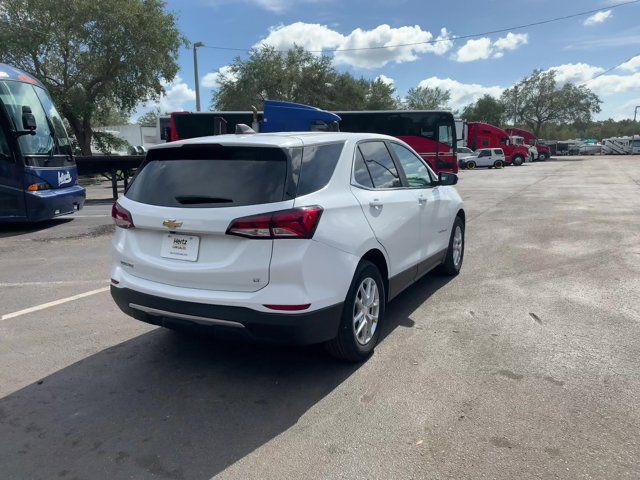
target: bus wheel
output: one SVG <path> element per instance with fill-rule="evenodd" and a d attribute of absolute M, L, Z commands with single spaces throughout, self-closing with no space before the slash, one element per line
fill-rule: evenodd
<path fill-rule="evenodd" d="M 498 160 L 492 165 L 497 169 L 502 169 L 503 167 L 504 166 L 502 161 Z"/>
<path fill-rule="evenodd" d="M 524 162 L 524 158 L 520 155 L 518 155 L 513 158 L 513 165 L 517 166 L 521 166 Z"/>
<path fill-rule="evenodd" d="M 476 165 L 477 164 L 473 161 L 468 161 L 466 164 L 466 169 L 471 170 L 475 169 Z"/>

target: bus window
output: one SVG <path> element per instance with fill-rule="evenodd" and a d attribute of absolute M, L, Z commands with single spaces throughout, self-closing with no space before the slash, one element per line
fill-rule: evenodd
<path fill-rule="evenodd" d="M 60 154 L 72 155 L 72 149 L 62 119 L 46 91 L 38 87 L 34 87 L 35 90 L 46 112 L 48 112 L 57 140 Z"/>
<path fill-rule="evenodd" d="M 55 143 L 47 119 L 46 114 L 32 85 L 26 83 L 14 82 L 4 82 L 0 84 L 0 98 L 8 112 L 14 124 L 14 130 L 22 130 L 22 106 L 29 106 L 36 120 L 37 128 L 34 135 L 24 135 L 19 137 L 20 147 L 23 155 L 49 155 L 55 151 Z"/>
<path fill-rule="evenodd" d="M 11 153 L 6 136 L 4 130 L 0 124 L 0 162 L 11 162 L 13 161 Z"/>
<path fill-rule="evenodd" d="M 453 143 L 452 129 L 451 125 L 439 125 L 438 130 L 438 141 L 451 147 Z"/>

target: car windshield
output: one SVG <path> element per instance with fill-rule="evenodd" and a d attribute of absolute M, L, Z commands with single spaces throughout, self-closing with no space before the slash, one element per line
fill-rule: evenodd
<path fill-rule="evenodd" d="M 23 130 L 22 121 L 23 107 L 29 107 L 35 118 L 37 127 L 34 135 L 23 135 L 19 137 L 19 143 L 23 155 L 49 155 L 60 154 L 71 155 L 71 150 L 69 140 L 61 118 L 54 106 L 47 92 L 42 88 L 26 83 L 11 81 L 2 81 L 0 85 L 0 101 L 6 109 L 13 123 L 13 129 L 17 131 Z"/>

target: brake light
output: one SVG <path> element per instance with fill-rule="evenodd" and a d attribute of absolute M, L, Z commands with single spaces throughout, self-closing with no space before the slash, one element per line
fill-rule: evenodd
<path fill-rule="evenodd" d="M 302 239 L 312 239 L 323 211 L 321 206 L 309 206 L 279 211 L 263 214 L 239 218 L 232 221 L 226 232 L 227 234 L 256 239 L 285 239 L 289 238 Z"/>
<path fill-rule="evenodd" d="M 130 212 L 115 202 L 112 207 L 112 217 L 116 226 L 122 228 L 127 229 L 135 227 Z"/>

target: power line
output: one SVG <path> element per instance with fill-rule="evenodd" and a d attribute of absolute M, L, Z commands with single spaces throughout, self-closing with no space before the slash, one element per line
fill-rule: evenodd
<path fill-rule="evenodd" d="M 599 73 L 583 83 L 583 85 L 604 75 L 618 68 L 625 63 L 626 63 L 631 60 L 637 56 L 640 56 L 640 51 L 639 53 L 630 57 L 626 59 L 614 66 Z"/>
<path fill-rule="evenodd" d="M 598 8 L 562 16 L 510 27 L 478 33 L 452 37 L 440 38 L 433 40 L 419 42 L 389 45 L 353 48 L 341 48 L 317 50 L 307 50 L 312 53 L 355 51 L 374 50 L 433 44 L 457 40 L 461 40 L 518 30 L 565 20 L 592 14 L 605 10 L 602 8 Z M 202 48 L 231 51 L 247 52 L 251 51 L 253 47 L 249 48 L 239 48 L 215 46 L 204 45 Z M 640 3 L 640 0 L 633 0 L 607 6 L 607 10 Z M 284 53 L 289 50 L 275 50 Z"/>

